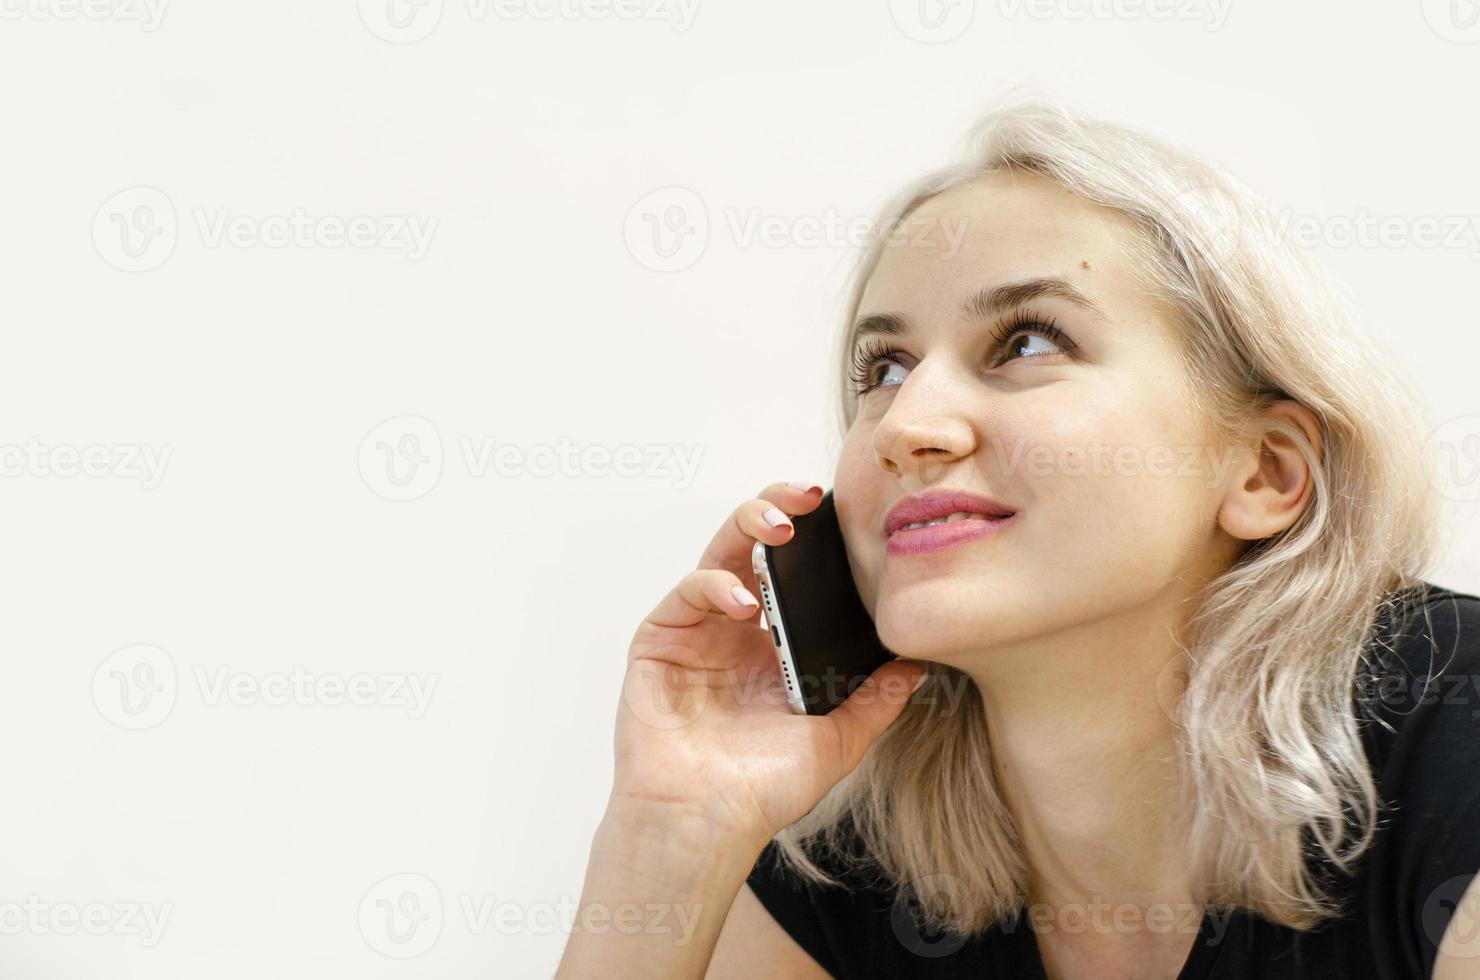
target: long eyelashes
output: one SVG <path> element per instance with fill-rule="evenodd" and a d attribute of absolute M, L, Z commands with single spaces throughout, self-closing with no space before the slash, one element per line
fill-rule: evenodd
<path fill-rule="evenodd" d="M 1044 318 L 1030 310 L 1019 309 L 999 323 L 993 334 L 991 347 L 994 358 L 1011 339 L 1023 332 L 1036 333 L 1050 340 L 1064 352 L 1072 351 L 1077 345 L 1055 325 L 1055 317 Z M 856 347 L 852 354 L 852 363 L 849 377 L 855 395 L 861 395 L 881 385 L 874 377 L 876 367 L 882 363 L 900 364 L 900 355 L 904 353 L 884 339 L 870 339 Z"/>

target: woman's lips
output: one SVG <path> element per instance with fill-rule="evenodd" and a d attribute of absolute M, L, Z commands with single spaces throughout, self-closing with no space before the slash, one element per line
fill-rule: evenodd
<path fill-rule="evenodd" d="M 895 556 L 919 555 L 938 551 L 994 534 L 1017 519 L 1017 513 L 1000 518 L 974 517 L 912 529 L 900 529 L 889 536 L 886 542 L 886 553 Z"/>

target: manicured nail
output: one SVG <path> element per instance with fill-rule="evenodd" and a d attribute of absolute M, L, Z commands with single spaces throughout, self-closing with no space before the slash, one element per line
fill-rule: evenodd
<path fill-rule="evenodd" d="M 758 600 L 747 590 L 743 586 L 736 585 L 731 588 L 731 595 L 740 605 L 750 605 L 759 606 Z"/>
<path fill-rule="evenodd" d="M 791 488 L 802 492 L 819 491 L 823 489 L 821 485 L 815 482 L 803 481 L 793 481 L 787 484 Z"/>
<path fill-rule="evenodd" d="M 767 508 L 762 511 L 762 516 L 768 524 L 774 527 L 786 526 L 791 527 L 791 523 L 784 513 L 775 508 Z"/>

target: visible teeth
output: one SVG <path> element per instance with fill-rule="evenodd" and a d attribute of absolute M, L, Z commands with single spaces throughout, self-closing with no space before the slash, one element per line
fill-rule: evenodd
<path fill-rule="evenodd" d="M 901 530 L 908 530 L 964 520 L 985 520 L 990 519 L 984 514 L 973 512 L 967 512 L 957 511 L 943 517 L 920 522 L 913 522 L 902 527 Z"/>

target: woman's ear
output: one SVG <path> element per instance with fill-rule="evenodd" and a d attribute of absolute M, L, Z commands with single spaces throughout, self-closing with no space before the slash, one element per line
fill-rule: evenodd
<path fill-rule="evenodd" d="M 1282 399 L 1272 403 L 1260 411 L 1260 422 L 1230 468 L 1217 518 L 1219 525 L 1234 538 L 1256 541 L 1278 533 L 1293 525 L 1305 508 L 1314 489 L 1315 475 L 1290 427 L 1303 434 L 1318 461 L 1325 459 L 1321 426 L 1315 415 L 1297 401 Z"/>

